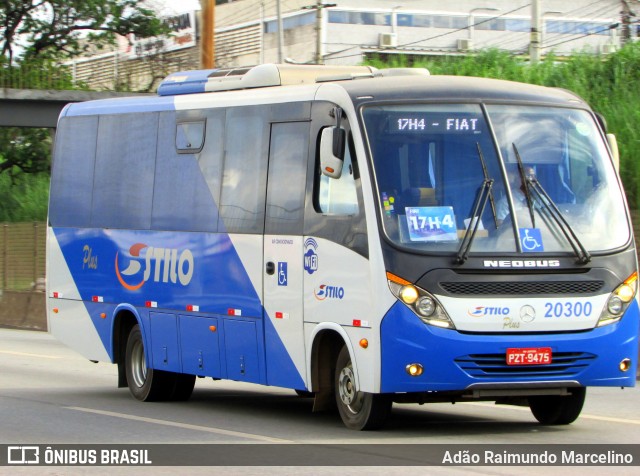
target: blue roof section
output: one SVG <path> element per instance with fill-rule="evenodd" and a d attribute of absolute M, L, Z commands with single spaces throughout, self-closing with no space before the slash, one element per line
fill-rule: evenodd
<path fill-rule="evenodd" d="M 200 70 L 176 72 L 171 74 L 164 79 L 158 88 L 157 92 L 159 96 L 167 96 L 200 93 L 205 92 L 205 87 L 211 74 L 220 70 L 216 69 L 209 69 L 207 70 Z"/>
<path fill-rule="evenodd" d="M 174 101 L 172 97 L 159 97 L 151 95 L 147 96 L 118 98 L 90 101 L 70 104 L 64 111 L 64 115 L 69 116 L 97 115 L 104 114 L 116 114 L 144 112 L 170 111 L 175 110 Z"/>

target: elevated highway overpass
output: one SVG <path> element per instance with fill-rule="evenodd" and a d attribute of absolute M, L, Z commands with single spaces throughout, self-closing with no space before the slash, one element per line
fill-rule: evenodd
<path fill-rule="evenodd" d="M 98 99 L 133 96 L 141 93 L 102 91 L 104 92 L 61 90 L 44 90 L 22 89 L 0 88 L 0 127 L 22 127 L 55 128 L 59 114 L 65 105 L 72 102 L 79 102 Z"/>

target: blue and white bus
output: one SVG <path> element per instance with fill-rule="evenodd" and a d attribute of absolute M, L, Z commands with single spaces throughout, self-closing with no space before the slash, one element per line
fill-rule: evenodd
<path fill-rule="evenodd" d="M 630 387 L 635 385 L 638 349 L 637 259 L 628 209 L 616 168 L 615 142 L 608 138 L 603 123 L 578 96 L 564 90 L 487 79 L 431 76 L 423 69 L 262 65 L 244 70 L 208 70 L 172 74 L 159 86 L 158 95 L 70 104 L 60 115 L 54 152 L 48 226 L 48 325 L 53 335 L 91 360 L 118 364 L 118 384 L 140 401 L 189 399 L 197 376 L 288 388 L 314 397 L 314 410 L 337 408 L 346 427 L 359 430 L 380 427 L 395 403 L 490 401 L 528 406 L 542 424 L 569 424 L 579 416 L 588 386 Z"/>

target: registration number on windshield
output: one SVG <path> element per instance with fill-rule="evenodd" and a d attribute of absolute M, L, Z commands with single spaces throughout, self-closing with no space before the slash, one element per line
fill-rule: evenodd
<path fill-rule="evenodd" d="M 539 365 L 550 364 L 552 361 L 552 351 L 550 347 L 543 347 L 539 348 L 508 348 L 506 354 L 506 361 L 507 365 Z"/>

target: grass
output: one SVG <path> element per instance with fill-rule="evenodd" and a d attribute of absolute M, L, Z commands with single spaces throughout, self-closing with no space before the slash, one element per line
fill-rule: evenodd
<path fill-rule="evenodd" d="M 12 177 L 6 173 L 0 175 L 0 222 L 46 221 L 47 213 L 49 186 L 50 177 L 48 173 L 32 174 L 22 174 Z"/>

